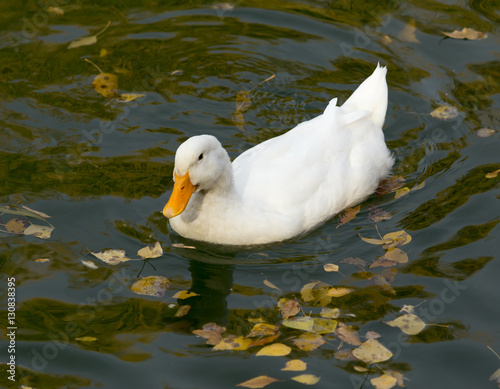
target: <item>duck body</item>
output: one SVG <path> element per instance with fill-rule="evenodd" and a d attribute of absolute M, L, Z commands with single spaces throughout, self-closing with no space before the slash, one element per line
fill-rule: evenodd
<path fill-rule="evenodd" d="M 323 223 L 345 209 L 361 202 L 375 191 L 380 181 L 390 175 L 393 159 L 385 143 L 382 129 L 387 107 L 386 68 L 377 66 L 373 74 L 367 78 L 341 107 L 336 106 L 337 99 L 331 100 L 324 113 L 308 121 L 301 123 L 283 135 L 270 139 L 248 150 L 231 162 L 227 153 L 215 137 L 208 135 L 194 136 L 183 143 L 176 152 L 174 173 L 175 183 L 173 193 L 163 212 L 170 220 L 171 227 L 183 237 L 219 244 L 244 245 L 263 244 L 281 241 L 300 235 Z M 191 192 L 186 198 L 181 195 L 187 181 L 191 186 L 186 190 Z"/>

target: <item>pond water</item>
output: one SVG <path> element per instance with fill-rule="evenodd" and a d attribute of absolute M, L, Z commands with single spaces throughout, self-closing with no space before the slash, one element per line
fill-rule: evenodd
<path fill-rule="evenodd" d="M 47 240 L 31 235 L 0 233 L 1 363 L 8 361 L 9 332 L 15 331 L 16 380 L 1 372 L 1 387 L 68 388 L 230 388 L 262 374 L 278 379 L 270 388 L 302 388 L 292 377 L 307 373 L 320 378 L 315 388 L 372 388 L 370 381 L 387 371 L 401 373 L 408 388 L 494 388 L 498 384 L 488 379 L 500 366 L 500 361 L 489 348 L 500 354 L 499 225 L 500 178 L 491 173 L 500 168 L 499 150 L 500 76 L 499 40 L 500 7 L 495 1 L 243 1 L 231 3 L 163 1 L 100 1 L 31 1 L 0 3 L 0 121 L 0 206 L 26 206 L 52 216 L 49 221 L 55 228 Z M 339 226 L 339 216 L 303 237 L 265 247 L 243 248 L 220 247 L 186 240 L 172 232 L 161 212 L 171 192 L 174 152 L 190 136 L 207 133 L 217 136 L 232 157 L 322 112 L 331 98 L 338 97 L 341 104 L 379 62 L 388 67 L 389 102 L 384 133 L 396 160 L 393 174 L 404 178 L 403 188 L 415 189 L 396 199 L 395 191 L 368 198 L 354 219 Z M 342 359 L 337 350 L 357 348 L 332 333 L 322 335 L 326 343 L 311 351 L 301 350 L 294 341 L 305 332 L 285 327 L 277 305 L 280 298 L 297 299 L 303 311 L 297 315 L 319 318 L 323 307 L 340 309 L 338 320 L 357 330 L 362 342 L 368 330 L 379 333 L 378 341 L 392 352 L 392 358 L 370 366 L 362 361 Z M 191 332 L 211 322 L 227 328 L 223 336 L 246 336 L 259 319 L 279 327 L 280 334 L 275 341 L 291 347 L 291 354 L 279 357 L 255 356 L 263 346 L 218 351 Z M 369 267 L 387 251 L 359 239 L 405 230 L 413 239 L 401 247 L 409 261 L 390 267 Z M 107 248 L 122 249 L 134 259 L 138 250 L 159 240 L 163 246 L 163 257 L 108 266 L 90 254 Z M 332 286 L 352 288 L 354 292 L 329 302 L 305 301 L 301 289 L 314 279 Z M 118 78 L 118 94 L 142 94 L 124 103 L 97 93 L 91 82 L 100 72 L 86 59 Z M 427 326 L 414 336 L 384 323 L 397 318 L 403 305 L 411 305 Z M 139 295 L 130 290 L 135 281 L 147 276 L 167 276 L 170 288 L 163 297 Z M 487 39 L 469 40 L 447 38 L 442 34 L 465 27 L 487 33 Z M 15 278 L 15 330 L 8 330 L 8 282 Z M 281 371 L 292 358 L 308 363 L 305 371 Z M 199 295 L 183 300 L 172 297 L 181 290 L 191 290 Z M 452 107 L 445 119 L 430 113 L 442 106 Z M 374 209 L 382 209 L 389 219 L 373 221 Z M 0 216 L 1 230 L 16 215 L 5 213 Z M 367 261 L 364 267 L 348 263 L 351 256 Z M 340 272 L 325 272 L 324 264 L 338 264 Z M 76 47 L 68 48 L 72 41 L 97 34 Z M 191 307 L 183 316 L 176 312 L 185 304 Z M 81 260 L 92 261 L 98 268 L 88 268 Z M 193 249 L 174 247 L 174 243 L 197 247 Z M 30 223 L 45 224 L 31 216 Z M 374 278 L 385 285 L 371 285 Z"/>

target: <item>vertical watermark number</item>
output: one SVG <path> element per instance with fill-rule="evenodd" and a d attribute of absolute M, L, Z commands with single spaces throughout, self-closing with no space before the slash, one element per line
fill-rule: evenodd
<path fill-rule="evenodd" d="M 8 347 L 7 352 L 8 350 L 7 372 L 8 376 L 7 378 L 12 381 L 15 381 L 16 371 L 15 366 L 16 368 L 15 352 L 16 354 L 16 329 L 17 331 L 15 314 L 16 312 L 16 291 L 15 278 L 10 276 L 7 280 L 8 285 L 7 292 L 7 306 L 8 304 L 7 313 L 7 321 L 8 325 L 7 330 L 7 336 L 9 340 Z"/>

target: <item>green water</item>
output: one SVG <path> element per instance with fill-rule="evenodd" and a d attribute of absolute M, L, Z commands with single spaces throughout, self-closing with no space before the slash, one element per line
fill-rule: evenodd
<path fill-rule="evenodd" d="M 100 1 L 47 1 L 1 2 L 0 10 L 0 205 L 24 205 L 48 214 L 55 229 L 49 239 L 0 233 L 1 363 L 8 361 L 8 278 L 16 278 L 16 381 L 11 382 L 3 365 L 0 386 L 14 389 L 24 384 L 35 388 L 229 388 L 262 374 L 282 380 L 269 388 L 302 388 L 291 377 L 304 373 L 322 377 L 314 388 L 373 388 L 369 380 L 389 369 L 403 374 L 408 388 L 494 388 L 496 384 L 487 380 L 500 365 L 500 361 L 486 346 L 500 354 L 498 273 L 500 178 L 486 178 L 486 174 L 500 168 L 498 131 L 486 138 L 476 135 L 479 128 L 499 130 L 500 92 L 499 34 L 500 4 L 494 1 L 353 1 L 241 1 L 221 6 L 214 2 Z M 172 232 L 161 212 L 171 192 L 175 148 L 190 136 L 207 133 L 217 136 L 232 157 L 322 112 L 332 96 L 343 102 L 361 81 L 372 72 L 377 62 L 388 66 L 389 102 L 384 132 L 396 160 L 394 174 L 404 177 L 408 189 L 425 182 L 424 187 L 396 200 L 393 192 L 367 199 L 355 219 L 338 228 L 339 217 L 301 238 L 261 248 L 231 249 L 185 240 Z M 313 351 L 301 351 L 290 341 L 302 332 L 281 327 L 278 341 L 293 347 L 286 357 L 256 357 L 259 346 L 243 351 L 215 351 L 191 331 L 211 321 L 227 327 L 225 335 L 246 336 L 254 324 L 249 319 L 259 317 L 279 326 L 282 319 L 276 307 L 280 297 L 297 298 L 306 314 L 317 318 L 322 307 L 302 301 L 300 289 L 311 280 L 352 288 L 356 291 L 329 304 L 342 310 L 339 320 L 353 326 L 362 337 L 370 329 L 382 335 L 378 340 L 393 352 L 393 357 L 364 373 L 355 369 L 364 363 L 337 359 L 333 354 L 340 348 L 354 348 L 332 335 L 325 335 L 326 344 Z M 386 268 L 361 268 L 340 262 L 347 257 L 359 257 L 369 264 L 384 254 L 382 247 L 368 244 L 357 236 L 378 237 L 373 221 L 368 217 L 374 205 L 390 212 L 393 218 L 376 223 L 380 235 L 404 229 L 413 237 L 402 249 L 409 255 L 408 263 L 398 265 L 389 290 L 368 285 L 366 277 L 382 273 Z M 119 247 L 133 257 L 139 248 L 160 241 L 166 254 L 145 264 L 137 260 L 110 267 L 87 252 Z M 98 72 L 85 58 L 118 77 L 119 93 L 140 93 L 145 96 L 126 104 L 102 97 L 91 85 Z M 383 322 L 396 318 L 404 304 L 418 306 L 415 312 L 429 325 L 417 335 L 407 335 Z M 162 298 L 137 295 L 129 289 L 140 277 L 167 276 L 171 287 Z M 446 39 L 442 33 L 465 27 L 488 33 L 484 40 Z M 436 119 L 429 114 L 443 104 L 457 108 L 458 116 L 448 120 Z M 92 45 L 68 49 L 71 41 L 99 33 L 110 20 L 111 24 Z M 249 105 L 240 118 L 235 111 L 238 92 L 251 89 Z M 286 361 L 298 358 L 309 364 L 305 372 L 280 371 Z M 179 290 L 192 290 L 200 295 L 183 301 L 171 298 Z M 341 273 L 322 270 L 325 263 L 339 264 Z M 192 306 L 184 317 L 174 317 L 180 305 Z M 196 246 L 196 250 L 171 247 L 173 242 Z M 86 268 L 80 260 L 92 260 L 99 269 Z M 6 224 L 13 215 L 3 214 L 0 223 Z M 49 6 L 62 8 L 64 15 L 57 15 Z M 272 289 L 263 283 L 265 279 L 281 289 Z M 274 74 L 276 78 L 257 85 Z M 94 341 L 78 340 L 86 335 Z"/>

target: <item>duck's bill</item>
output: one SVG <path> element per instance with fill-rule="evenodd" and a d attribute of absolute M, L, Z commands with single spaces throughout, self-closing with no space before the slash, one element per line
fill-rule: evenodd
<path fill-rule="evenodd" d="M 178 176 L 174 171 L 175 181 L 173 191 L 168 202 L 164 208 L 163 213 L 165 217 L 170 218 L 177 216 L 182 213 L 185 209 L 189 201 L 191 196 L 197 187 L 190 182 L 189 172 L 182 176 Z"/>

